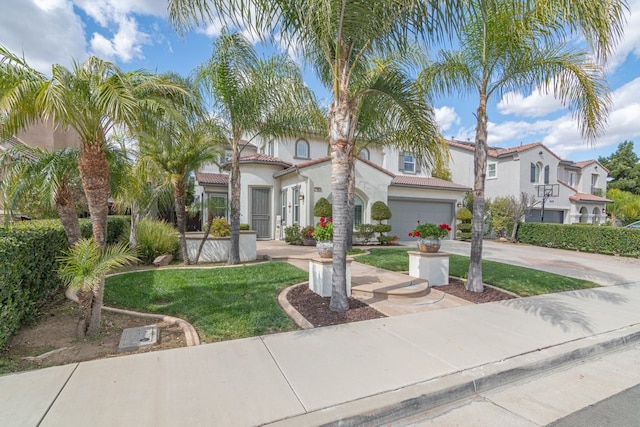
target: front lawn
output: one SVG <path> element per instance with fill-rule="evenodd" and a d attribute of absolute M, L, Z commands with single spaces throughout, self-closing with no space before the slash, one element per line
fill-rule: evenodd
<path fill-rule="evenodd" d="M 483 276 L 483 282 L 514 293 L 520 296 L 529 296 L 559 292 L 571 290 L 598 287 L 596 283 L 532 269 L 496 262 L 484 260 L 482 264 Z M 393 248 L 389 249 L 373 248 L 369 254 L 356 257 L 355 261 L 394 271 L 409 271 L 409 257 L 407 253 L 414 248 Z M 456 277 L 467 278 L 469 262 L 469 257 L 451 254 L 450 259 L 450 275 Z"/>
<path fill-rule="evenodd" d="M 281 309 L 276 300 L 278 292 L 287 286 L 308 280 L 307 273 L 287 263 L 273 262 L 258 265 L 208 269 L 192 268 L 165 269 L 135 272 L 109 277 L 106 282 L 104 298 L 105 305 L 145 312 L 166 314 L 184 319 L 194 325 L 204 343 L 242 338 L 295 329 L 295 325 Z"/>

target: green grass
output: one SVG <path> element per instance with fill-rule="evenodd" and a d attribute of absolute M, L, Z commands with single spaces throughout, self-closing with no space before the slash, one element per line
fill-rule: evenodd
<path fill-rule="evenodd" d="M 514 293 L 520 296 L 529 296 L 559 292 L 571 290 L 598 287 L 596 283 L 532 269 L 496 262 L 483 260 L 482 264 L 483 276 L 483 282 Z M 370 254 L 359 256 L 355 259 L 359 262 L 394 271 L 409 271 L 409 258 L 407 252 L 414 249 L 404 248 L 382 249 L 371 249 Z M 469 263 L 469 258 L 465 256 L 452 255 L 450 257 L 450 275 L 456 277 L 467 278 Z"/>
<path fill-rule="evenodd" d="M 308 279 L 307 273 L 289 264 L 277 262 L 257 265 L 209 269 L 188 268 L 155 270 L 130 273 L 109 277 L 106 282 L 104 300 L 106 305 L 146 312 L 166 314 L 184 319 L 194 325 L 203 341 L 210 342 L 242 338 L 295 329 L 295 325 L 281 309 L 276 301 L 278 292 L 285 287 Z"/>

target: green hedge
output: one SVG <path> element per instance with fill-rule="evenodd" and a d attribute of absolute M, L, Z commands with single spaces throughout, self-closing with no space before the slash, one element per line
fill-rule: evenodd
<path fill-rule="evenodd" d="M 0 226 L 0 349 L 5 347 L 9 338 L 18 330 L 23 322 L 34 316 L 40 303 L 55 292 L 61 284 L 57 275 L 58 265 L 56 259 L 69 246 L 60 220 L 37 220 L 14 223 L 9 229 Z M 117 242 L 122 233 L 128 233 L 129 217 L 116 217 L 110 216 L 108 220 L 108 243 Z M 82 233 L 87 237 L 91 235 L 91 221 L 82 219 L 81 224 Z"/>
<path fill-rule="evenodd" d="M 57 276 L 57 265 L 56 258 L 68 245 L 64 231 L 59 221 L 53 220 L 45 221 L 30 221 L 17 224 L 10 229 L 0 228 L 0 348 L 4 348 L 10 336 L 15 333 L 23 322 L 35 314 L 39 302 L 54 293 L 61 283 Z"/>
<path fill-rule="evenodd" d="M 517 238 L 521 242 L 534 245 L 587 252 L 634 257 L 640 257 L 640 230 L 627 229 L 618 227 L 603 226 L 591 227 L 577 227 L 561 224 L 535 223 L 523 223 L 518 227 Z"/>
<path fill-rule="evenodd" d="M 119 216 L 111 215 L 107 217 L 107 244 L 112 244 L 120 242 L 121 236 L 129 236 L 130 216 Z M 90 218 L 80 219 L 80 225 L 83 238 L 90 238 L 92 234 L 92 228 Z"/>

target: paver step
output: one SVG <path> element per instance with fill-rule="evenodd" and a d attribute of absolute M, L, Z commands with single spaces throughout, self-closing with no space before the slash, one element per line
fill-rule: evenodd
<path fill-rule="evenodd" d="M 419 298 L 429 294 L 429 289 L 428 282 L 420 279 L 411 280 L 391 285 L 381 285 L 380 283 L 359 285 L 352 287 L 352 296 L 356 297 L 369 298 L 375 297 L 389 299 Z"/>

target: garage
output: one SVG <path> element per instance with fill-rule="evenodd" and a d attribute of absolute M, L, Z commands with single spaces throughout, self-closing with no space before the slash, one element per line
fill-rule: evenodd
<path fill-rule="evenodd" d="M 455 206 L 453 201 L 432 201 L 411 199 L 389 198 L 388 204 L 393 216 L 388 222 L 392 227 L 392 231 L 388 234 L 399 236 L 401 240 L 410 240 L 408 233 L 414 229 L 418 221 L 438 224 L 445 223 L 453 227 L 455 222 L 454 218 Z"/>
<path fill-rule="evenodd" d="M 558 210 L 551 210 L 545 209 L 544 214 L 544 223 L 558 223 L 562 224 L 564 219 L 564 211 Z M 541 222 L 541 209 L 532 209 L 529 213 L 525 218 L 525 222 Z"/>

